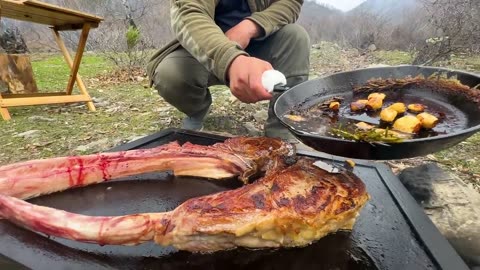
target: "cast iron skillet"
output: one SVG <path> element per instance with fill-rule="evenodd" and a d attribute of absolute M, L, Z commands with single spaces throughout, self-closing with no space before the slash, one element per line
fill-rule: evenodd
<path fill-rule="evenodd" d="M 409 87 L 394 91 L 386 92 L 387 98 L 405 99 L 426 104 L 430 107 L 443 112 L 449 119 L 449 125 L 444 129 L 444 133 L 439 133 L 434 136 L 405 140 L 400 143 L 380 144 L 354 141 L 335 137 L 327 134 L 312 132 L 313 124 L 300 127 L 283 116 L 294 110 L 304 109 L 338 96 L 345 98 L 345 102 L 342 106 L 348 106 L 351 100 L 358 98 L 357 94 L 353 94 L 353 87 L 366 84 L 369 79 L 402 79 L 408 77 L 415 77 L 420 74 L 426 77 L 439 73 L 443 74 L 450 78 L 454 76 L 463 84 L 473 88 L 480 84 L 480 76 L 475 74 L 433 67 L 409 66 L 395 66 L 391 67 L 369 68 L 339 73 L 305 82 L 289 89 L 279 96 L 274 105 L 274 113 L 281 123 L 287 127 L 300 141 L 316 150 L 338 156 L 358 159 L 385 160 L 408 158 L 425 155 L 443 150 L 458 144 L 474 134 L 480 129 L 480 103 L 474 101 L 470 98 L 460 94 L 456 91 L 441 91 L 427 87 Z M 275 91 L 282 91 L 281 87 Z"/>

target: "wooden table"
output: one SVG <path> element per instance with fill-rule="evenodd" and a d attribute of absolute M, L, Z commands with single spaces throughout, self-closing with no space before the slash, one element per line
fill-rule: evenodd
<path fill-rule="evenodd" d="M 14 94 L 0 94 L 0 114 L 4 120 L 11 120 L 8 107 L 51 104 L 86 102 L 87 106 L 90 111 L 95 111 L 95 107 L 83 81 L 78 73 L 90 29 L 98 27 L 103 18 L 70 9 L 65 8 L 54 5 L 32 0 L 0 0 L 0 19 L 2 17 L 46 25 L 52 29 L 55 39 L 70 69 L 70 76 L 65 91 L 52 93 Z M 74 59 L 71 56 L 60 35 L 60 31 L 74 31 L 81 30 L 79 42 Z M 73 94 L 73 88 L 76 82 L 81 94 Z"/>

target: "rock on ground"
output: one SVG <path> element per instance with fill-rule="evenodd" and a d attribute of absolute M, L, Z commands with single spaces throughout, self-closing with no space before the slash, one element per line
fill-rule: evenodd
<path fill-rule="evenodd" d="M 247 130 L 247 134 L 250 136 L 262 136 L 264 132 L 256 128 L 254 124 L 251 122 L 247 122 L 243 124 L 244 128 Z"/>
<path fill-rule="evenodd" d="M 75 151 L 82 152 L 86 152 L 92 150 L 97 152 L 105 150 L 113 145 L 117 145 L 121 140 L 118 139 L 112 140 L 108 138 L 105 138 L 100 140 L 91 142 L 85 145 L 82 145 L 75 148 Z"/>
<path fill-rule="evenodd" d="M 420 166 L 406 169 L 401 172 L 398 176 L 400 180 L 411 194 L 424 209 L 425 212 L 432 221 L 470 267 L 480 267 L 480 195 L 468 187 L 462 180 L 455 176 L 445 172 L 434 163 L 428 163 Z"/>
<path fill-rule="evenodd" d="M 29 139 L 39 136 L 41 131 L 39 130 L 31 130 L 15 135 L 15 137 L 21 137 L 25 139 Z"/>
<path fill-rule="evenodd" d="M 34 121 L 39 121 L 50 122 L 54 122 L 55 120 L 55 119 L 42 116 L 32 116 L 27 118 L 29 119 L 27 120 Z"/>

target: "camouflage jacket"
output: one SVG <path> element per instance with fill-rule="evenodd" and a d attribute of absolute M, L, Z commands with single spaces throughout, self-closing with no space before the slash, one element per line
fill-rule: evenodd
<path fill-rule="evenodd" d="M 150 87 L 152 84 L 152 80 L 155 70 L 160 62 L 170 53 L 180 46 L 184 48 L 203 65 L 219 79 L 226 82 L 228 68 L 233 59 L 239 55 L 248 55 L 238 44 L 229 40 L 214 22 L 215 8 L 220 0 L 170 0 L 171 10 L 171 22 L 173 32 L 176 38 L 154 54 L 150 60 L 147 67 L 147 73 L 150 79 Z M 247 18 L 257 23 L 263 31 L 262 36 L 257 39 L 260 40 L 265 38 L 279 30 L 282 26 L 296 22 L 299 16 L 304 0 L 247 0 L 252 14 Z"/>

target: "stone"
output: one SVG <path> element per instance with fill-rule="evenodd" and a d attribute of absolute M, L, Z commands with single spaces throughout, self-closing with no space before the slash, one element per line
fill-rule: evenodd
<path fill-rule="evenodd" d="M 27 120 L 34 121 L 38 121 L 49 122 L 53 122 L 56 120 L 54 119 L 42 116 L 32 116 L 27 118 L 29 119 Z"/>
<path fill-rule="evenodd" d="M 92 97 L 92 101 L 93 101 L 95 106 L 100 108 L 101 107 L 106 107 L 110 105 L 111 103 L 108 101 L 102 98 L 98 98 L 94 97 L 93 99 Z"/>
<path fill-rule="evenodd" d="M 369 65 L 365 68 L 377 68 L 386 67 L 390 67 L 390 65 L 382 64 L 373 64 Z"/>
<path fill-rule="evenodd" d="M 169 107 L 160 107 L 153 110 L 156 112 L 165 113 L 166 113 L 170 111 L 172 109 Z"/>
<path fill-rule="evenodd" d="M 253 136 L 262 136 L 263 134 L 263 132 L 255 127 L 255 125 L 251 122 L 247 122 L 243 124 L 244 127 L 247 131 L 248 135 Z"/>
<path fill-rule="evenodd" d="M 428 205 L 432 201 L 434 196 L 432 184 L 433 178 L 429 175 L 428 171 L 428 166 L 418 166 L 420 167 L 408 168 L 402 171 L 399 175 L 399 179 L 405 187 L 410 193 L 417 202 L 422 205 Z"/>
<path fill-rule="evenodd" d="M 42 132 L 39 130 L 31 130 L 24 132 L 16 135 L 15 137 L 21 137 L 25 139 L 29 139 L 33 138 L 38 137 L 40 132 Z"/>
<path fill-rule="evenodd" d="M 97 150 L 102 150 L 108 146 L 110 140 L 107 138 L 105 138 L 100 140 L 92 142 L 88 144 L 79 146 L 76 149 L 75 147 L 75 151 L 81 152 L 85 152 L 93 149 Z"/>
<path fill-rule="evenodd" d="M 257 123 L 262 123 L 266 121 L 268 117 L 268 111 L 266 110 L 261 110 L 257 112 L 254 115 L 254 119 L 255 119 Z"/>
<path fill-rule="evenodd" d="M 83 146 L 79 146 L 75 148 L 75 151 L 81 152 L 85 152 L 89 150 L 89 149 L 88 145 L 81 145 Z"/>
<path fill-rule="evenodd" d="M 420 166 L 406 169 L 400 173 L 398 177 L 406 188 L 419 204 L 423 207 L 425 212 L 441 233 L 451 244 L 470 267 L 480 267 L 480 195 L 472 189 L 467 186 L 461 179 L 444 171 L 434 163 L 429 163 Z"/>
<path fill-rule="evenodd" d="M 374 44 L 372 44 L 368 46 L 368 50 L 371 52 L 378 50 L 377 49 L 376 45 Z"/>
<path fill-rule="evenodd" d="M 104 99 L 102 98 L 92 97 L 92 101 L 95 103 L 99 103 L 104 101 Z"/>

